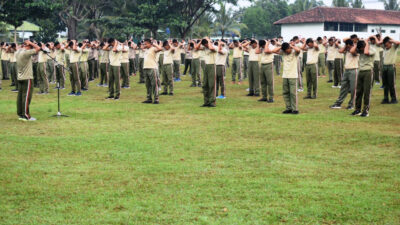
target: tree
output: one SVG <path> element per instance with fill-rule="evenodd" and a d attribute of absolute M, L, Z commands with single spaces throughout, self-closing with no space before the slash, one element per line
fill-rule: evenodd
<path fill-rule="evenodd" d="M 384 3 L 384 6 L 385 10 L 393 10 L 398 11 L 400 9 L 399 6 L 398 0 L 379 0 Z"/>
<path fill-rule="evenodd" d="M 332 3 L 333 6 L 336 7 L 349 7 L 349 0 L 333 0 Z"/>
<path fill-rule="evenodd" d="M 28 4 L 32 1 L 28 0 L 16 0 L 14 1 L 4 1 L 0 2 L 0 21 L 2 21 L 13 26 L 14 28 L 14 42 L 16 42 L 17 36 L 17 34 L 16 29 L 23 24 L 23 21 L 27 19 L 29 16 L 29 11 L 26 6 Z"/>
<path fill-rule="evenodd" d="M 242 36 L 252 37 L 267 38 L 272 38 L 276 37 L 280 35 L 280 27 L 273 25 L 273 21 L 274 22 L 285 17 L 289 15 L 289 7 L 286 0 L 257 0 L 254 5 L 250 7 L 245 9 L 241 22 L 248 26 L 242 30 Z"/>
<path fill-rule="evenodd" d="M 352 0 L 351 3 L 352 8 L 364 8 L 364 6 L 362 0 Z"/>
<path fill-rule="evenodd" d="M 294 3 L 290 4 L 290 13 L 293 14 L 294 14 L 311 9 L 315 7 L 316 7 L 324 5 L 322 1 L 314 0 L 296 0 Z"/>
<path fill-rule="evenodd" d="M 203 14 L 195 23 L 192 28 L 190 32 L 192 37 L 195 38 L 201 38 L 206 36 L 210 36 L 213 30 L 212 28 L 213 20 L 212 14 L 207 12 L 208 13 Z"/>
<path fill-rule="evenodd" d="M 226 32 L 233 32 L 237 35 L 240 36 L 240 28 L 242 28 L 247 27 L 247 26 L 238 22 L 239 16 L 240 18 L 240 14 L 239 12 L 235 12 L 231 9 L 226 9 L 225 4 L 221 3 L 220 4 L 220 8 L 218 12 L 214 13 L 215 18 L 214 21 L 214 29 L 216 32 L 220 32 L 223 39 L 225 36 Z"/>

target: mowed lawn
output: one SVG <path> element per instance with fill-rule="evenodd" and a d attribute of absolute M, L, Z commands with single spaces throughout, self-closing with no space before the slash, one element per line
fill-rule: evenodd
<path fill-rule="evenodd" d="M 349 116 L 352 111 L 328 109 L 339 95 L 339 89 L 332 89 L 326 78 L 319 78 L 319 95 L 317 100 L 303 100 L 305 92 L 299 94 L 299 115 L 283 115 L 282 77 L 275 77 L 275 103 L 259 103 L 256 97 L 246 97 L 247 81 L 240 86 L 231 84 L 231 74 L 229 68 L 226 79 L 227 87 L 227 100 L 217 100 L 217 108 L 201 108 L 203 101 L 201 88 L 190 88 L 190 76 L 183 77 L 183 82 L 175 83 L 175 96 L 161 96 L 159 105 L 141 103 L 145 98 L 145 86 L 137 83 L 138 76 L 131 78 L 132 89 L 122 89 L 121 101 L 105 100 L 107 89 L 95 86 L 97 82 L 91 82 L 89 92 L 84 92 L 82 97 L 68 97 L 69 81 L 61 95 L 62 111 L 69 118 L 52 118 L 57 111 L 56 91 L 52 89 L 49 95 L 33 95 L 31 114 L 39 121 L 23 122 L 16 120 L 16 93 L 11 93 L 10 81 L 3 82 L 3 89 L 0 93 L 0 224 L 282 224 L 400 224 L 400 105 L 380 105 L 384 92 L 376 84 L 373 90 L 370 117 L 365 118 Z M 347 105 L 349 95 L 343 105 Z"/>

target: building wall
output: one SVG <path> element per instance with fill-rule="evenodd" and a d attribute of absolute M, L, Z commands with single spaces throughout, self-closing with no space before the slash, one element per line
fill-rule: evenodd
<path fill-rule="evenodd" d="M 285 41 L 289 41 L 293 36 L 297 36 L 307 38 L 311 37 L 312 38 L 322 37 L 325 36 L 329 37 L 334 36 L 341 39 L 348 37 L 353 34 L 357 34 L 360 37 L 364 38 L 368 38 L 369 36 L 377 34 L 377 28 L 380 28 L 386 32 L 381 34 L 384 36 L 382 37 L 389 36 L 397 40 L 400 40 L 400 26 L 386 25 L 368 25 L 368 32 L 351 32 L 329 31 L 324 31 L 324 23 L 304 23 L 302 24 L 285 24 L 281 25 L 281 35 Z M 391 31 L 395 31 L 395 33 L 391 33 Z"/>

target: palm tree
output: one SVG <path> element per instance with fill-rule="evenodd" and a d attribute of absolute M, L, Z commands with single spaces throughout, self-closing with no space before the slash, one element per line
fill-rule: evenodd
<path fill-rule="evenodd" d="M 238 12 L 235 12 L 231 9 L 227 9 L 224 4 L 220 3 L 220 9 L 218 12 L 214 13 L 215 18 L 214 19 L 214 31 L 216 32 L 220 32 L 223 39 L 227 32 L 232 32 L 239 36 L 240 36 L 240 29 L 242 29 L 246 27 L 246 25 L 238 22 L 239 18 L 242 15 Z"/>
<path fill-rule="evenodd" d="M 397 0 L 379 0 L 384 3 L 385 10 L 394 10 L 398 11 L 399 9 L 399 4 Z"/>
<path fill-rule="evenodd" d="M 364 8 L 364 6 L 362 0 L 353 0 L 351 3 L 352 8 Z"/>
<path fill-rule="evenodd" d="M 349 7 L 349 1 L 347 0 L 333 0 L 332 3 L 333 6 L 338 7 Z"/>

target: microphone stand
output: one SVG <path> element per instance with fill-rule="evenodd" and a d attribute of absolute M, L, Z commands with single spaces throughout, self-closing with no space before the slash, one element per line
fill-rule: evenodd
<path fill-rule="evenodd" d="M 58 110 L 57 114 L 52 116 L 53 117 L 70 117 L 67 115 L 65 115 L 61 113 L 60 106 L 60 75 L 57 79 L 57 96 Z M 47 51 L 44 51 L 48 57 L 54 61 L 55 64 L 56 62 L 56 67 L 59 66 L 61 66 L 63 70 L 63 74 L 64 76 L 64 71 L 66 70 L 70 72 L 71 72 L 68 68 L 64 67 L 64 65 L 59 64 L 55 58 L 51 57 Z"/>

